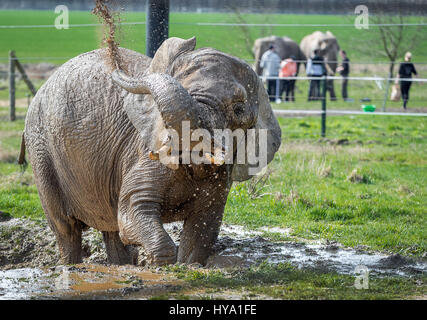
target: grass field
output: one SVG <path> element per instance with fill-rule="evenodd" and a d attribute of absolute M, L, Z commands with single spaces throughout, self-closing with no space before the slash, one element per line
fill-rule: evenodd
<path fill-rule="evenodd" d="M 6 58 L 9 50 L 14 49 L 19 57 L 72 57 L 81 53 L 98 48 L 100 43 L 101 27 L 72 27 L 67 30 L 58 30 L 53 27 L 48 28 L 0 29 L 0 38 L 2 42 L 0 49 L 0 58 Z M 196 22 L 231 23 L 237 22 L 235 14 L 205 13 L 201 14 L 191 13 L 170 13 L 170 36 L 186 38 L 196 36 L 198 40 L 197 47 L 212 47 L 245 59 L 253 59 L 245 48 L 245 39 L 240 27 L 191 25 Z M 255 39 L 261 36 L 271 35 L 288 36 L 299 43 L 304 36 L 316 30 L 325 31 L 330 30 L 335 34 L 342 48 L 347 50 L 352 61 L 384 61 L 383 56 L 373 54 L 357 46 L 359 41 L 375 45 L 372 41 L 374 29 L 360 30 L 350 27 L 249 27 L 251 38 Z M 327 15 L 277 15 L 249 14 L 242 17 L 249 23 L 272 24 L 354 24 L 354 17 Z M 0 17 L 1 25 L 53 25 L 56 17 L 53 11 L 24 11 L 0 10 Z M 145 25 L 125 25 L 120 28 L 120 38 L 122 46 L 144 53 L 145 49 Z M 98 23 L 97 18 L 88 12 L 70 11 L 69 24 L 85 24 Z M 124 12 L 122 16 L 122 22 L 145 22 L 145 12 Z M 413 60 L 426 62 L 427 43 L 421 43 L 413 52 Z M 423 17 L 413 17 L 410 22 L 421 22 Z M 68 59 L 51 60 L 60 64 Z"/>
<path fill-rule="evenodd" d="M 44 61 L 60 64 L 81 53 L 95 49 L 100 46 L 102 35 L 102 27 L 72 27 L 67 30 L 58 30 L 53 27 L 49 28 L 0 29 L 0 63 L 7 63 L 8 51 L 13 49 L 23 63 L 33 63 Z M 366 42 L 374 46 L 379 42 L 372 40 L 375 32 L 374 28 L 367 30 L 358 30 L 353 27 L 248 27 L 251 39 L 272 34 L 290 37 L 299 43 L 304 36 L 316 30 L 331 30 L 336 36 L 342 48 L 347 50 L 352 63 L 352 76 L 387 76 L 387 64 L 363 64 L 363 62 L 371 62 L 386 61 L 384 57 L 379 54 L 366 51 Z M 220 14 L 170 13 L 170 36 L 188 38 L 195 35 L 197 39 L 197 47 L 212 47 L 247 60 L 251 63 L 252 57 L 245 47 L 245 38 L 240 27 L 220 26 L 195 26 L 187 23 L 204 22 L 237 22 L 235 14 Z M 384 97 L 385 83 L 377 84 L 372 81 L 351 81 L 349 85 L 349 95 L 355 101 L 345 103 L 340 99 L 336 102 L 328 102 L 328 109 L 347 109 L 360 110 L 361 105 L 360 98 L 371 98 L 373 104 L 380 108 Z M 261 15 L 251 14 L 243 17 L 249 23 L 265 23 L 288 24 L 294 23 L 309 24 L 353 24 L 351 17 L 343 16 L 299 15 Z M 1 10 L 0 15 L 1 25 L 52 25 L 56 17 L 53 11 L 11 11 Z M 121 46 L 145 53 L 145 25 L 123 25 L 119 30 L 119 38 Z M 296 96 L 298 104 L 280 104 L 277 108 L 294 109 L 319 109 L 319 103 L 310 103 L 306 102 L 308 86 L 308 81 L 298 81 Z M 414 83 L 408 108 L 417 109 L 426 107 L 427 94 L 424 88 L 426 84 Z M 97 18 L 88 12 L 70 11 L 70 24 L 89 24 L 98 23 Z M 427 42 L 421 42 L 413 52 L 413 62 L 427 62 Z M 128 12 L 123 14 L 122 22 L 145 21 L 145 12 Z M 23 83 L 18 82 L 17 97 L 22 98 L 29 92 Z M 427 65 L 419 64 L 417 67 L 421 78 L 427 77 Z M 401 102 L 387 101 L 387 107 L 397 109 L 401 107 Z M 338 98 L 341 98 L 340 81 L 335 81 L 335 87 Z M 0 100 L 7 99 L 8 94 L 7 90 L 0 90 Z M 422 18 L 413 17 L 410 22 L 420 22 Z M 35 80 L 36 87 L 40 87 L 43 81 Z M 0 87 L 8 86 L 0 80 Z M 302 67 L 301 75 L 305 75 Z"/>

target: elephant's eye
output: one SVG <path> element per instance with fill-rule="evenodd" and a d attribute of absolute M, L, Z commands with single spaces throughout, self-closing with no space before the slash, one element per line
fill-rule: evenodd
<path fill-rule="evenodd" d="M 243 115 L 245 106 L 243 102 L 238 102 L 233 105 L 233 110 L 236 116 L 240 116 Z"/>

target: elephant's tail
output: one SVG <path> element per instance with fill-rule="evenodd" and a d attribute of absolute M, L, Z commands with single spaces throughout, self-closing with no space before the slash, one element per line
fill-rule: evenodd
<path fill-rule="evenodd" d="M 20 154 L 18 159 L 18 163 L 21 167 L 22 171 L 25 171 L 28 165 L 28 164 L 25 158 L 26 149 L 25 144 L 25 137 L 23 132 L 21 142 Z"/>

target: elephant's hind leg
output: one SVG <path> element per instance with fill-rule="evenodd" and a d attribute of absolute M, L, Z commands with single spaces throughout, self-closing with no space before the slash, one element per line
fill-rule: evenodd
<path fill-rule="evenodd" d="M 103 239 L 106 247 L 107 255 L 107 259 L 108 263 L 121 265 L 128 264 L 132 264 L 136 263 L 137 257 L 133 251 L 131 250 L 130 246 L 125 246 L 120 239 L 119 232 L 103 232 Z"/>
<path fill-rule="evenodd" d="M 65 201 L 53 167 L 50 161 L 39 157 L 36 161 L 32 161 L 35 180 L 37 185 L 42 206 L 46 215 L 49 224 L 56 237 L 61 256 L 62 262 L 66 264 L 82 263 L 82 223 L 73 217 L 67 211 Z"/>

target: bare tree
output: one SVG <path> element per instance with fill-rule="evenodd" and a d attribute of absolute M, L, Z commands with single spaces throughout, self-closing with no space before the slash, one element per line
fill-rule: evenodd
<path fill-rule="evenodd" d="M 404 56 L 405 52 L 413 50 L 427 39 L 425 30 L 425 26 L 415 24 L 413 17 L 407 16 L 399 7 L 391 13 L 385 11 L 378 7 L 370 8 L 369 24 L 374 25 L 369 29 L 370 37 L 369 41 L 365 42 L 365 47 L 366 51 L 373 55 L 379 55 L 387 58 L 389 62 L 388 77 L 393 78 L 395 66 L 398 60 Z M 387 81 L 385 95 L 382 109 L 385 110 L 385 105 L 388 95 L 390 85 L 390 81 Z M 424 18 L 420 18 L 417 22 L 422 22 Z"/>
<path fill-rule="evenodd" d="M 240 25 L 237 25 L 241 32 L 244 38 L 245 48 L 252 58 L 256 58 L 253 51 L 253 46 L 256 39 L 267 36 L 272 35 L 272 27 L 268 25 L 268 19 L 266 16 L 261 26 L 257 27 L 258 32 L 256 36 L 254 34 L 250 29 L 251 27 L 247 26 L 249 23 L 246 18 L 242 14 L 240 9 L 235 5 L 230 5 L 229 8 L 233 13 L 233 22 Z"/>
<path fill-rule="evenodd" d="M 413 50 L 421 43 L 426 40 L 425 30 L 423 34 L 422 30 L 423 26 L 412 26 L 407 24 L 410 23 L 410 17 L 404 16 L 399 12 L 394 15 L 378 14 L 370 18 L 370 22 L 376 25 L 373 29 L 374 39 L 377 39 L 380 49 L 370 46 L 375 50 L 390 61 L 389 70 L 389 78 L 393 77 L 395 64 L 398 59 L 404 56 L 405 52 Z"/>

